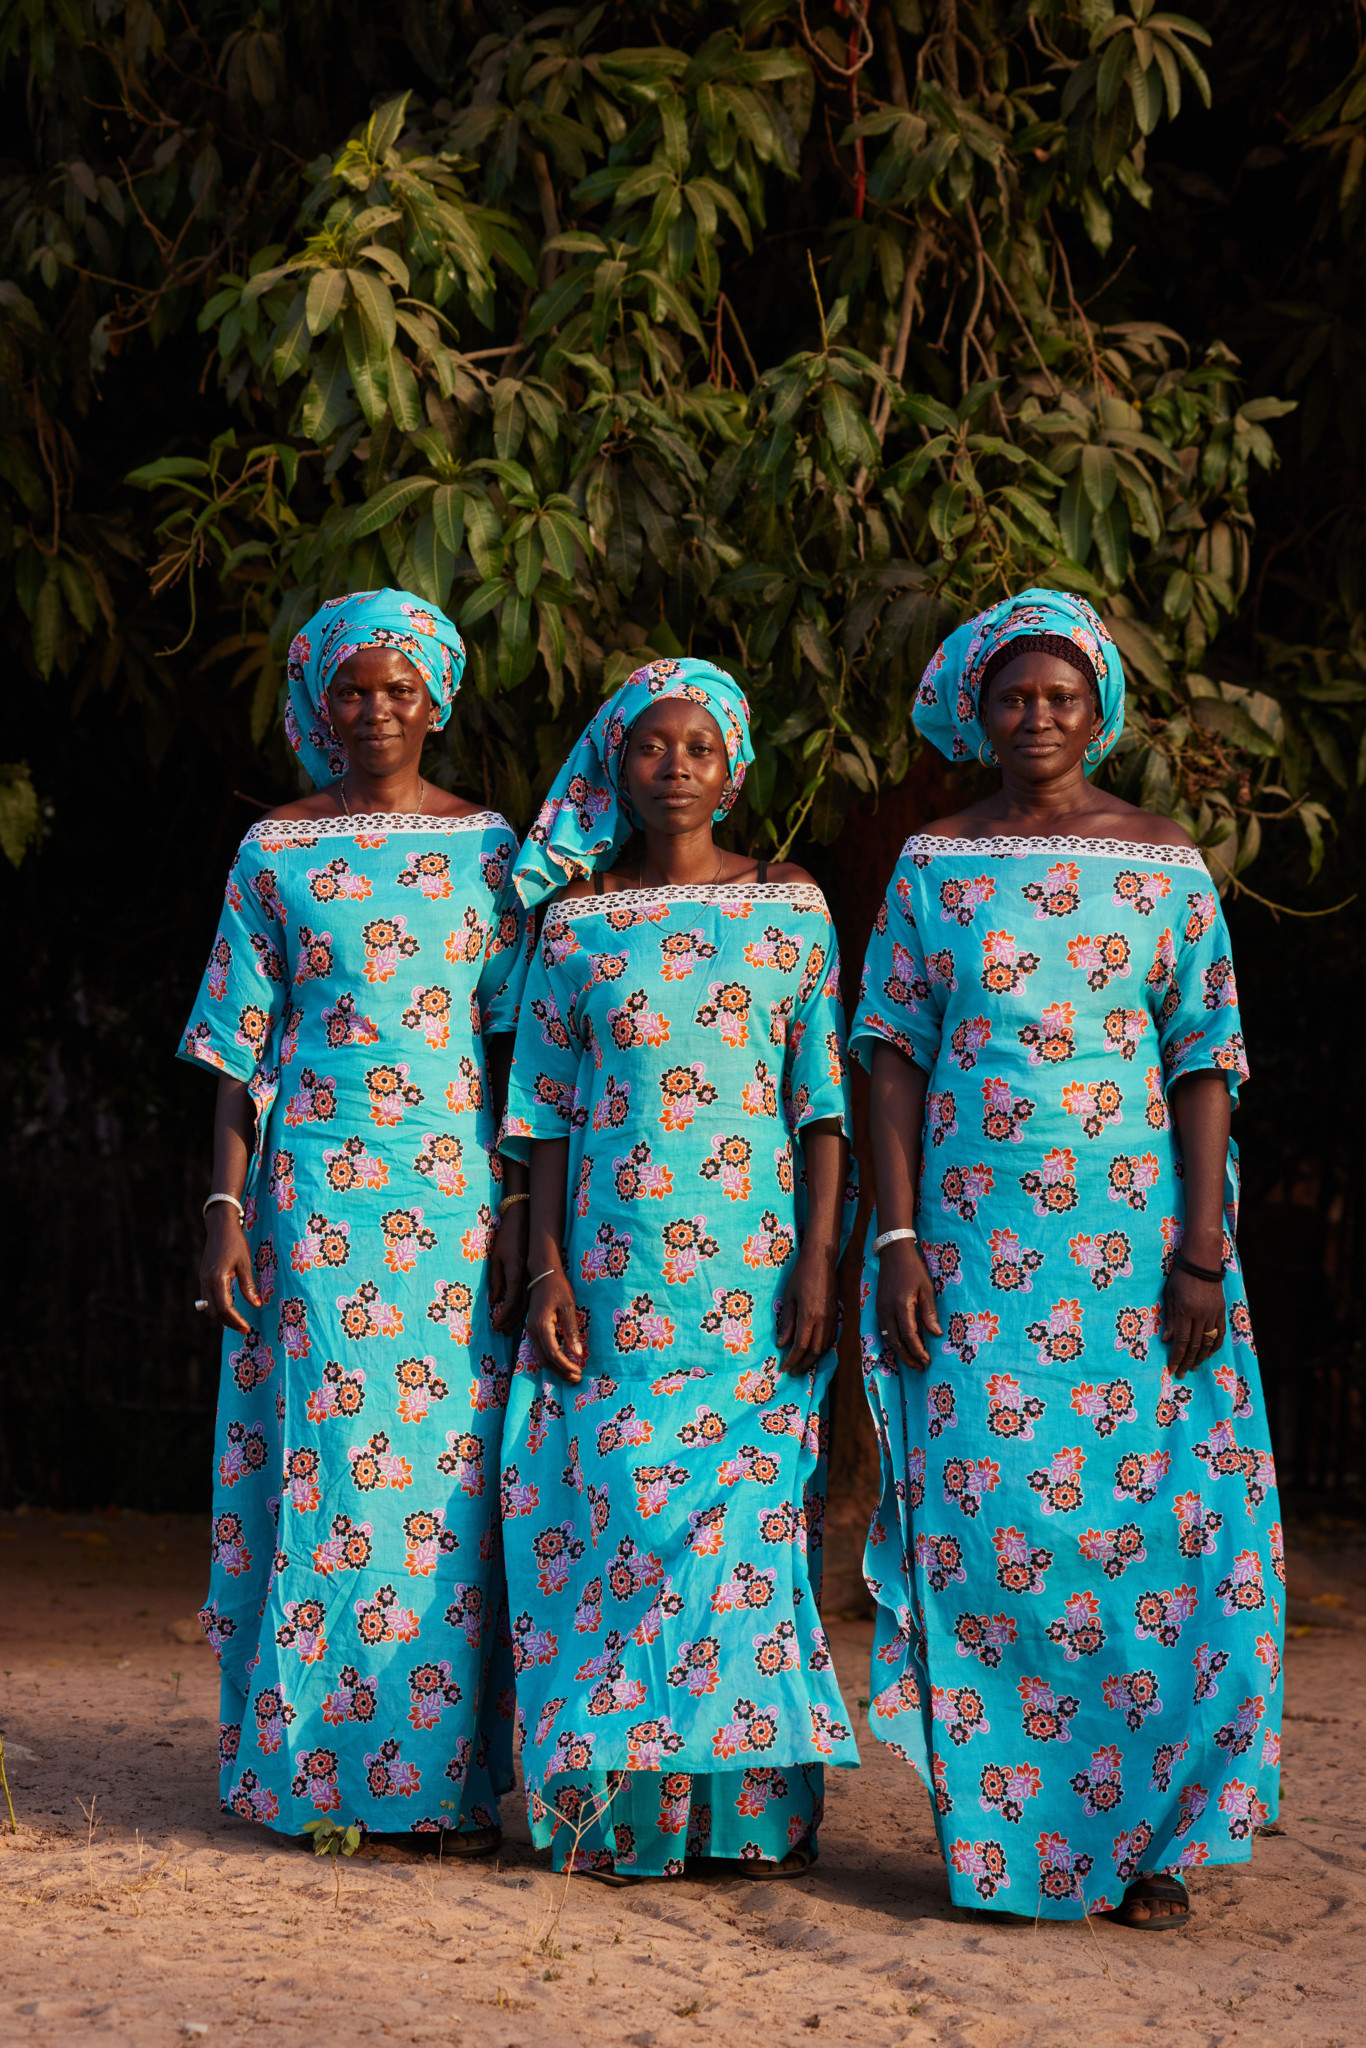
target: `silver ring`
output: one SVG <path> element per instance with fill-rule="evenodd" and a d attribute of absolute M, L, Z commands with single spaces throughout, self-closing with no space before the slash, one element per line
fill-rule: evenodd
<path fill-rule="evenodd" d="M 883 1338 L 887 1338 L 891 1335 L 888 1329 L 880 1326 L 879 1333 Z"/>
<path fill-rule="evenodd" d="M 197 1312 L 207 1312 L 211 1306 L 207 1299 L 197 1299 L 194 1303 L 194 1307 Z"/>

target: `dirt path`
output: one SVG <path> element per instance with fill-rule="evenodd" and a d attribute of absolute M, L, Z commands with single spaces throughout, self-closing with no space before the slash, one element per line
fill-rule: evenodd
<path fill-rule="evenodd" d="M 1366 2041 L 1366 1754 L 1366 1547 L 1298 1550 L 1292 1563 L 1284 1833 L 1258 1843 L 1252 1868 L 1196 1874 L 1192 1927 L 1162 1940 L 1086 1924 L 999 1922 L 950 1908 L 923 1793 L 866 1730 L 868 1624 L 835 1622 L 830 1631 L 865 1767 L 831 1775 L 820 1870 L 796 1883 L 657 1884 L 626 1893 L 554 1879 L 530 1848 L 523 1814 L 507 1801 L 508 1844 L 498 1865 L 454 1867 L 388 1853 L 342 1865 L 339 1906 L 332 1867 L 216 1810 L 217 1689 L 212 1657 L 187 1624 L 202 1593 L 205 1525 L 182 1519 L 0 1516 L 0 1717 L 20 1833 L 0 1833 L 0 2040 L 53 2047 L 112 2038 L 151 2048 L 195 2038 L 288 2044 L 364 2039 L 500 2048 L 795 2044 L 813 2037 L 864 2044 L 962 2044 L 962 2048 L 1102 2048 L 1122 2042 L 1265 2043 L 1270 2048 L 1356 2048 Z"/>

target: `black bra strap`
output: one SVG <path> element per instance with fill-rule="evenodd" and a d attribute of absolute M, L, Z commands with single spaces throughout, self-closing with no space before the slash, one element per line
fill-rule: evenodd
<path fill-rule="evenodd" d="M 604 893 L 604 876 L 600 870 L 595 870 L 592 877 L 593 893 L 600 896 Z"/>
<path fill-rule="evenodd" d="M 759 860 L 757 864 L 757 884 L 762 885 L 766 883 L 768 872 L 768 862 L 765 860 Z"/>

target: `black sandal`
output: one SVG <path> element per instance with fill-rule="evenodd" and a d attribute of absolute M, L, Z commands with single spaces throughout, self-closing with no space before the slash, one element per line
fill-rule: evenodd
<path fill-rule="evenodd" d="M 1129 1886 L 1120 1905 L 1105 1917 L 1133 1931 L 1168 1933 L 1185 1926 L 1191 1917 L 1189 1894 L 1181 1880 L 1158 1874 L 1141 1877 Z M 1126 1908 L 1135 1905 L 1170 1901 L 1182 1907 L 1181 1912 L 1159 1915 L 1149 1915 L 1142 1919 L 1126 1918 Z"/>

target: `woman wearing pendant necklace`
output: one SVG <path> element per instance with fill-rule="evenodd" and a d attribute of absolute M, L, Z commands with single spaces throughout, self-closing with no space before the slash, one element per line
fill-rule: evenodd
<path fill-rule="evenodd" d="M 681 1874 L 686 1856 L 756 1876 L 799 1876 L 815 1859 L 825 1762 L 858 1762 L 816 1610 L 823 1503 L 825 1398 L 834 1364 L 835 1267 L 846 1225 L 848 1094 L 833 931 L 822 895 L 802 869 L 726 852 L 713 841 L 752 759 L 746 701 L 732 680 L 707 662 L 662 660 L 636 672 L 596 716 L 561 773 L 515 867 L 516 887 L 529 907 L 553 894 L 517 1035 L 504 1145 L 531 1162 L 528 1326 L 509 1403 L 501 1504 L 532 1836 L 555 1860 L 615 1883 Z M 640 854 L 618 858 L 636 826 Z"/>
<path fill-rule="evenodd" d="M 448 719 L 465 661 L 459 634 L 441 610 L 399 590 L 335 599 L 313 617 L 289 650 L 287 734 L 317 790 L 270 813 L 247 833 L 230 874 L 222 919 L 181 1053 L 220 1075 L 199 1307 L 224 1327 L 210 1594 L 202 1615 L 222 1671 L 221 1791 L 224 1809 L 292 1835 L 325 1821 L 375 1834 L 450 1829 L 450 1853 L 485 1854 L 499 1846 L 498 1800 L 511 1784 L 510 1660 L 496 1524 L 496 1479 L 526 1236 L 525 1168 L 495 1149 L 530 932 L 509 880 L 516 838 L 507 822 L 422 779 L 423 744 Z"/>
<path fill-rule="evenodd" d="M 1123 730 L 1125 678 L 1115 642 L 1081 599 L 1035 588 L 994 606 L 949 637 L 922 678 L 914 723 L 951 760 L 1000 764 L 1000 790 L 907 841 L 873 931 L 850 1045 L 870 1069 L 878 1203 L 863 1284 L 863 1365 L 882 1450 L 882 1493 L 864 1568 L 878 1605 L 869 1729 L 915 1766 L 931 1793 L 955 1904 L 1065 1920 L 1105 1911 L 1131 1930 L 1171 1932 L 1190 1917 L 1185 1872 L 1249 1859 L 1252 1836 L 1277 1810 L 1284 1557 L 1266 1415 L 1233 1233 L 1237 1205 L 1229 1113 L 1247 1073 L 1227 931 L 1211 877 L 1187 834 L 1087 781 Z"/>

